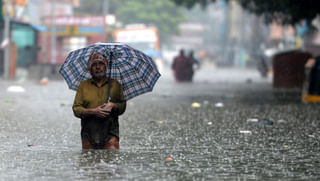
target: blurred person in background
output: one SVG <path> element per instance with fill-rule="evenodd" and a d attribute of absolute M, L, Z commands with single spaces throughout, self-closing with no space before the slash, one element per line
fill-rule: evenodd
<path fill-rule="evenodd" d="M 88 63 L 88 68 L 92 77 L 92 78 L 81 82 L 77 90 L 73 106 L 73 111 L 75 116 L 81 119 L 81 129 L 82 149 L 119 149 L 119 127 L 118 116 L 124 113 L 126 106 L 126 102 L 123 95 L 123 91 L 120 83 L 113 79 L 106 78 L 107 60 L 104 55 L 97 53 L 93 53 L 90 57 Z"/>
<path fill-rule="evenodd" d="M 263 55 L 259 55 L 258 57 L 257 68 L 260 73 L 260 74 L 262 78 L 267 78 L 268 74 L 268 69 L 269 71 L 268 65 L 266 59 Z"/>
<path fill-rule="evenodd" d="M 194 51 L 192 50 L 190 50 L 188 57 L 188 61 L 189 61 L 188 65 L 187 76 L 187 81 L 193 82 L 192 81 L 194 75 L 194 72 L 197 68 L 198 70 L 200 66 L 200 62 L 194 57 Z"/>
<path fill-rule="evenodd" d="M 178 56 L 174 57 L 174 59 L 171 68 L 173 70 L 175 79 L 178 82 L 184 82 L 188 81 L 189 74 L 190 70 L 189 65 L 190 65 L 188 57 L 185 56 L 185 54 L 184 49 L 180 49 L 179 54 Z"/>

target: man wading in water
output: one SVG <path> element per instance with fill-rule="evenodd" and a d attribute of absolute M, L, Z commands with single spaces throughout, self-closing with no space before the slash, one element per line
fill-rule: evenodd
<path fill-rule="evenodd" d="M 104 55 L 97 53 L 93 53 L 90 57 L 88 63 L 88 68 L 92 77 L 93 78 L 81 82 L 79 86 L 74 100 L 73 109 L 74 114 L 76 117 L 81 118 L 81 127 L 82 149 L 119 149 L 119 127 L 118 116 L 124 113 L 126 108 L 126 103 L 121 86 L 116 80 L 107 78 L 106 75 L 106 71 L 108 63 L 106 58 Z"/>

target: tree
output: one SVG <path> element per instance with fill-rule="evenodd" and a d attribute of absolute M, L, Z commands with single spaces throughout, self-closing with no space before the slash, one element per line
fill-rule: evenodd
<path fill-rule="evenodd" d="M 128 0 L 123 3 L 122 7 L 117 10 L 116 14 L 118 19 L 125 24 L 136 23 L 142 23 L 152 25 L 154 25 L 159 28 L 160 36 L 161 38 L 165 38 L 165 35 L 175 33 L 177 30 L 177 25 L 181 22 L 185 20 L 185 18 L 180 9 L 175 6 L 175 4 L 168 0 L 155 1 L 153 0 Z"/>
<path fill-rule="evenodd" d="M 267 23 L 273 22 L 277 22 L 286 25 L 290 24 L 294 25 L 302 20 L 306 20 L 310 26 L 312 20 L 318 15 L 320 15 L 320 1 L 310 0 L 238 0 L 239 4 L 246 10 L 259 16 L 263 16 Z M 209 2 L 214 2 L 217 0 L 171 0 L 178 5 L 184 6 L 190 8 L 197 4 L 201 4 L 204 8 Z"/>
<path fill-rule="evenodd" d="M 308 0 L 272 0 L 274 1 L 266 0 L 239 0 L 242 7 L 250 12 L 254 13 L 258 15 L 262 15 L 265 19 L 267 23 L 274 21 L 283 24 L 289 24 L 293 25 L 298 23 L 302 20 L 306 20 L 310 26 L 312 21 L 320 12 L 320 1 Z"/>
<path fill-rule="evenodd" d="M 199 4 L 203 7 L 206 7 L 208 3 L 214 2 L 217 0 L 170 0 L 176 3 L 178 5 L 188 7 L 186 8 L 191 9 L 195 4 Z"/>
<path fill-rule="evenodd" d="M 116 15 L 117 20 L 125 24 L 139 23 L 144 24 L 156 26 L 159 29 L 160 39 L 165 40 L 168 34 L 172 34 L 177 32 L 177 25 L 186 19 L 181 10 L 181 8 L 177 7 L 172 1 L 168 0 L 155 1 L 153 0 L 109 0 L 108 7 L 109 5 L 108 12 Z M 86 14 L 84 13 L 93 14 L 102 14 L 103 10 L 103 4 L 105 0 L 99 0 L 101 1 L 93 0 L 83 0 L 81 6 L 77 11 L 77 14 Z"/>

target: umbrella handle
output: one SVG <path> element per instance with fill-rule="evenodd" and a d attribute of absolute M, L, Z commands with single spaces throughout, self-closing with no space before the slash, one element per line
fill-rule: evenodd
<path fill-rule="evenodd" d="M 111 91 L 112 81 L 110 77 L 108 79 L 108 84 L 107 97 L 107 102 L 110 102 L 111 100 L 110 89 Z"/>
<path fill-rule="evenodd" d="M 111 57 L 113 56 L 113 52 L 110 52 L 109 60 L 108 65 L 109 68 L 110 66 L 109 70 L 108 81 L 108 87 L 107 98 L 107 102 L 110 102 L 111 100 L 110 92 L 112 80 L 111 79 L 112 62 L 112 58 Z"/>

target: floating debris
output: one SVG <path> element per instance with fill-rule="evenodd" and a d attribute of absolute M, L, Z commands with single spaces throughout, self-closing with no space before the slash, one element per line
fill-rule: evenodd
<path fill-rule="evenodd" d="M 269 119 L 262 119 L 254 118 L 250 118 L 246 120 L 248 121 L 246 122 L 255 123 L 260 126 L 273 125 L 273 121 Z"/>
<path fill-rule="evenodd" d="M 224 104 L 220 102 L 219 102 L 215 104 L 215 107 L 224 107 Z"/>
<path fill-rule="evenodd" d="M 209 122 L 206 124 L 211 125 L 212 125 L 212 122 Z"/>
<path fill-rule="evenodd" d="M 7 88 L 7 91 L 10 92 L 14 92 L 18 93 L 25 92 L 25 89 L 23 87 L 19 86 L 11 86 Z"/>
<path fill-rule="evenodd" d="M 194 108 L 198 108 L 201 107 L 201 104 L 197 102 L 193 102 L 191 106 Z"/>
<path fill-rule="evenodd" d="M 47 77 L 43 77 L 40 81 L 41 86 L 42 85 L 46 85 L 44 86 L 48 85 L 49 79 Z"/>
<path fill-rule="evenodd" d="M 157 121 L 159 124 L 163 124 L 165 122 L 163 120 L 159 120 Z"/>
<path fill-rule="evenodd" d="M 308 135 L 308 137 L 315 138 L 315 136 L 313 135 Z"/>
<path fill-rule="evenodd" d="M 172 157 L 168 157 L 164 160 L 169 161 L 173 161 L 173 158 Z"/>
<path fill-rule="evenodd" d="M 252 134 L 252 132 L 248 130 L 240 130 L 240 133 L 245 134 Z"/>
<path fill-rule="evenodd" d="M 280 120 L 278 120 L 277 123 L 286 123 L 287 121 L 282 119 Z"/>
<path fill-rule="evenodd" d="M 246 122 L 251 122 L 256 123 L 260 120 L 257 118 L 250 118 L 246 120 L 248 121 Z"/>
<path fill-rule="evenodd" d="M 268 119 L 261 119 L 263 120 L 259 120 L 258 123 L 259 126 L 273 125 L 273 121 Z"/>

